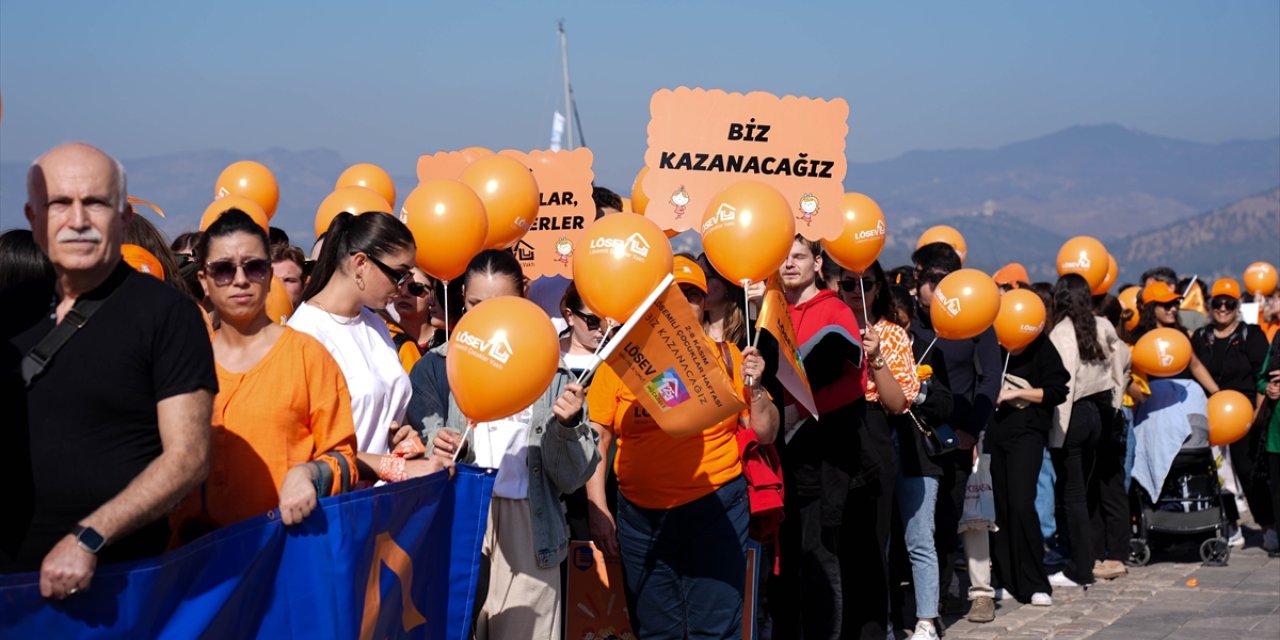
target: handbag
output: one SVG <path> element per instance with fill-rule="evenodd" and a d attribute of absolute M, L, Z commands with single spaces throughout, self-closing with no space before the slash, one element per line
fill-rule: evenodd
<path fill-rule="evenodd" d="M 921 420 L 909 409 L 905 413 L 922 436 L 922 441 L 925 452 L 929 457 L 937 457 L 953 451 L 958 448 L 959 442 L 955 430 L 947 424 L 942 424 L 937 427 L 932 427 Z"/>

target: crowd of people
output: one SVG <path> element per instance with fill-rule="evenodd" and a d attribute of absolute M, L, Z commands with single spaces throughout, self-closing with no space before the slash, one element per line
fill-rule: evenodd
<path fill-rule="evenodd" d="M 561 638 L 564 624 L 564 565 L 571 539 L 587 539 L 620 564 L 632 631 L 639 638 L 741 638 L 748 541 L 763 543 L 757 627 L 762 638 L 887 638 L 904 628 L 916 639 L 938 638 L 944 612 L 966 606 L 971 622 L 992 622 L 1000 599 L 1052 607 L 1053 592 L 1125 577 L 1129 548 L 1134 436 L 1157 420 L 1145 403 L 1165 385 L 1199 389 L 1172 403 L 1183 417 L 1204 412 L 1205 396 L 1226 388 L 1243 392 L 1257 409 L 1254 427 L 1229 449 L 1231 466 L 1268 553 L 1278 553 L 1274 514 L 1280 512 L 1280 292 L 1263 299 L 1259 325 L 1241 321 L 1242 290 L 1234 280 L 1183 283 L 1165 266 L 1142 274 L 1137 309 L 1128 309 L 1075 274 L 1035 284 L 1017 264 L 996 272 L 1001 290 L 1032 290 L 1045 300 L 1047 326 L 1029 346 L 1005 351 L 992 328 L 966 341 L 939 338 L 929 316 L 939 281 L 961 268 L 962 258 L 949 243 L 921 245 L 907 267 L 851 272 L 826 259 L 821 245 L 798 236 L 777 276 L 800 344 L 835 329 L 855 338 L 857 349 L 817 349 L 804 359 L 817 413 L 811 414 L 779 384 L 776 349 L 747 342 L 764 290 L 741 291 L 701 256 L 676 256 L 674 281 L 704 325 L 705 340 L 747 408 L 684 439 L 667 434 L 607 365 L 581 383 L 606 332 L 570 282 L 533 294 L 519 263 L 508 251 L 485 250 L 447 284 L 415 266 L 415 237 L 387 211 L 338 215 L 307 256 L 280 231 L 264 229 L 243 211 L 230 208 L 205 229 L 168 241 L 128 205 L 125 167 L 94 146 L 68 143 L 39 157 L 28 174 L 27 229 L 0 235 L 5 434 L 19 453 L 3 470 L 5 518 L 0 523 L 0 571 L 39 571 L 42 595 L 62 600 L 90 589 L 97 564 L 155 556 L 224 526 L 276 509 L 285 527 L 302 522 L 326 496 L 451 470 L 458 461 L 496 469 L 473 625 L 476 638 Z M 520 413 L 469 429 L 447 380 L 446 304 L 457 315 L 501 295 L 539 298 L 562 329 L 560 365 L 543 395 Z M 1187 331 L 1195 352 L 1190 367 L 1170 380 L 1132 370 L 1129 345 L 1162 326 Z M 753 516 L 747 466 L 748 450 L 782 476 L 783 513 L 766 521 Z M 994 510 L 987 519 L 970 515 L 965 494 L 977 468 L 990 475 Z M 163 273 L 136 271 L 120 258 L 124 243 L 141 245 L 156 257 Z M 273 275 L 294 307 L 285 325 L 267 313 Z M 617 195 L 597 188 L 598 217 L 621 209 Z M 1208 313 L 1182 310 L 1181 299 L 1201 286 Z"/>

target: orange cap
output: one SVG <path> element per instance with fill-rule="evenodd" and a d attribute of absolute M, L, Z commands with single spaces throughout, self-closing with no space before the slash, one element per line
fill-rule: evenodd
<path fill-rule="evenodd" d="M 675 285 L 690 284 L 695 286 L 705 293 L 708 291 L 706 276 L 702 268 L 695 262 L 684 256 L 675 256 L 673 263 L 673 272 Z"/>
<path fill-rule="evenodd" d="M 1222 278 L 1215 281 L 1211 290 L 1211 297 L 1225 296 L 1237 299 L 1241 298 L 1240 286 L 1236 280 L 1232 278 Z"/>
<path fill-rule="evenodd" d="M 152 275 L 164 281 L 165 273 L 162 265 L 156 256 L 140 246 L 132 244 L 121 244 L 121 250 L 124 261 L 139 272 Z"/>
<path fill-rule="evenodd" d="M 1143 304 L 1156 303 L 1167 303 L 1178 299 L 1182 297 L 1171 289 L 1168 284 L 1158 281 L 1154 281 L 1144 287 L 1142 291 L 1142 298 Z"/>
<path fill-rule="evenodd" d="M 994 274 L 993 279 L 997 285 L 1012 285 L 1016 288 L 1018 283 L 1030 283 L 1029 276 L 1024 266 L 1016 262 L 1010 263 L 1002 267 Z"/>

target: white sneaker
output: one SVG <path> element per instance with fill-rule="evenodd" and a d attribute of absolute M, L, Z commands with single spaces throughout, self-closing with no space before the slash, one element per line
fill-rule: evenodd
<path fill-rule="evenodd" d="M 993 595 L 992 597 L 994 601 L 1003 601 L 1007 599 L 1011 599 L 1013 597 L 1002 587 L 998 587 L 993 590 Z"/>
<path fill-rule="evenodd" d="M 1069 578 L 1065 576 L 1064 572 L 1060 571 L 1050 575 L 1048 579 L 1051 586 L 1062 588 L 1078 588 L 1082 586 Z"/>
<path fill-rule="evenodd" d="M 1039 592 L 1032 595 L 1031 600 L 1031 605 L 1036 606 L 1052 606 L 1052 599 L 1050 595 L 1042 592 Z"/>
<path fill-rule="evenodd" d="M 1243 548 L 1245 540 L 1241 530 L 1238 526 L 1232 526 L 1230 529 L 1230 534 L 1228 541 L 1229 546 L 1237 548 Z"/>
<path fill-rule="evenodd" d="M 1280 550 L 1280 539 L 1275 528 L 1271 528 L 1266 531 L 1263 536 L 1263 549 L 1269 552 Z"/>
<path fill-rule="evenodd" d="M 925 620 L 920 620 L 915 627 L 914 632 L 910 637 L 910 640 L 939 640 L 939 637 L 932 622 Z"/>

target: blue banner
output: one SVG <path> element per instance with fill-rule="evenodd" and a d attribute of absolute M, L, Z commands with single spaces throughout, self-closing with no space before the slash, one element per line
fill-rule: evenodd
<path fill-rule="evenodd" d="M 0 638 L 419 638 L 467 640 L 495 472 L 461 465 L 452 481 L 443 473 L 325 499 L 303 523 L 285 528 L 275 512 L 216 531 L 187 546 L 155 558 L 98 567 L 90 589 L 61 601 L 41 598 L 37 573 L 0 575 Z"/>

